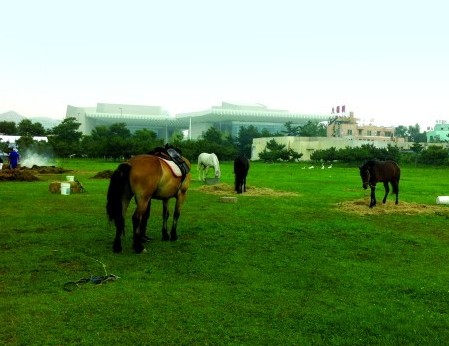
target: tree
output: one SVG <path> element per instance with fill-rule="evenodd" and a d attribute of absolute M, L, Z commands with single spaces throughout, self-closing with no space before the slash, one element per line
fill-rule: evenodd
<path fill-rule="evenodd" d="M 315 121 L 315 122 L 309 120 L 305 125 L 300 127 L 300 135 L 306 137 L 326 137 L 326 126 L 323 124 Z"/>
<path fill-rule="evenodd" d="M 279 144 L 273 139 L 266 143 L 266 148 L 259 154 L 259 158 L 266 162 L 290 161 L 295 161 L 302 157 L 302 154 L 296 152 L 292 149 L 286 149 L 284 144 Z"/>
<path fill-rule="evenodd" d="M 414 142 L 410 149 L 415 153 L 415 167 L 417 164 L 418 158 L 420 153 L 423 151 L 424 147 L 420 143 L 416 142 Z"/>
<path fill-rule="evenodd" d="M 17 135 L 18 132 L 17 127 L 15 122 L 5 121 L 1 121 L 0 124 L 0 134 L 9 135 Z"/>
<path fill-rule="evenodd" d="M 421 133 L 419 124 L 415 124 L 414 126 L 408 126 L 408 127 L 401 125 L 395 128 L 395 136 L 398 137 L 402 137 L 406 138 L 410 141 L 413 142 L 426 142 L 427 140 L 426 136 L 426 132 Z"/>
<path fill-rule="evenodd" d="M 206 132 L 203 132 L 202 137 L 196 142 L 196 147 L 195 158 L 202 152 L 215 153 L 220 160 L 233 160 L 236 155 L 238 150 L 234 142 L 233 138 L 229 134 L 221 132 L 214 127 L 210 127 Z"/>
<path fill-rule="evenodd" d="M 286 136 L 300 136 L 301 132 L 301 126 L 293 126 L 293 122 L 291 121 L 285 122 L 284 127 L 287 129 L 280 132 Z"/>
<path fill-rule="evenodd" d="M 238 150 L 242 153 L 247 157 L 251 157 L 253 139 L 261 137 L 261 135 L 256 127 L 252 125 L 251 125 L 247 127 L 243 126 L 239 128 L 239 130 L 237 138 L 236 138 Z"/>
<path fill-rule="evenodd" d="M 201 137 L 206 141 L 216 143 L 218 144 L 222 142 L 222 134 L 219 130 L 212 126 L 205 132 L 203 132 Z"/>
<path fill-rule="evenodd" d="M 23 135 L 36 136 L 44 136 L 46 133 L 46 131 L 42 124 L 38 122 L 34 123 L 32 123 L 32 121 L 28 119 L 24 119 L 18 123 L 18 135 L 25 136 Z"/>
<path fill-rule="evenodd" d="M 155 148 L 155 147 L 159 147 L 164 145 L 163 140 L 157 138 L 157 134 L 155 132 L 148 129 L 144 129 L 140 130 L 137 130 L 131 138 L 131 146 L 133 154 L 141 154 L 146 153 Z"/>
<path fill-rule="evenodd" d="M 125 123 L 114 123 L 108 127 L 104 126 L 95 128 L 92 132 L 93 138 L 98 141 L 101 145 L 101 155 L 112 158 L 115 160 L 135 154 L 135 153 L 132 147 L 131 133 L 129 129 L 127 128 Z M 150 149 L 145 150 L 149 151 Z"/>
<path fill-rule="evenodd" d="M 127 128 L 125 123 L 115 123 L 111 125 L 110 124 L 109 131 L 110 135 L 119 137 L 123 139 L 126 139 L 131 137 L 131 133 L 129 129 Z"/>
<path fill-rule="evenodd" d="M 427 148 L 427 150 L 422 151 L 420 155 L 420 161 L 426 164 L 439 165 L 446 165 L 448 164 L 448 160 L 449 154 L 448 149 L 443 148 L 438 146 L 432 145 Z"/>
<path fill-rule="evenodd" d="M 423 145 L 417 142 L 414 142 L 410 149 L 414 152 L 418 154 L 424 149 Z"/>
<path fill-rule="evenodd" d="M 415 126 L 409 126 L 408 131 L 409 137 L 409 141 L 416 142 L 426 142 L 426 136 L 425 132 L 423 133 L 420 132 L 420 125 L 418 124 L 413 125 Z"/>
<path fill-rule="evenodd" d="M 395 135 L 397 137 L 408 137 L 408 130 L 406 126 L 400 125 L 395 128 L 394 136 Z"/>
<path fill-rule="evenodd" d="M 64 119 L 61 123 L 53 128 L 50 132 L 48 140 L 53 148 L 56 155 L 62 157 L 66 157 L 70 155 L 75 153 L 80 154 L 80 141 L 82 137 L 82 132 L 78 131 L 80 124 L 74 117 L 70 117 Z"/>

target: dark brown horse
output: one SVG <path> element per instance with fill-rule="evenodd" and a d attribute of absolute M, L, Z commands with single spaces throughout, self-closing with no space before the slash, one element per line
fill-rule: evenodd
<path fill-rule="evenodd" d="M 377 182 L 383 182 L 385 190 L 385 195 L 382 202 L 385 203 L 389 192 L 389 182 L 392 186 L 393 192 L 396 196 L 395 204 L 398 204 L 399 185 L 400 175 L 400 169 L 396 162 L 390 160 L 384 161 L 370 160 L 360 167 L 360 175 L 362 179 L 364 189 L 367 189 L 368 185 L 371 189 L 371 199 L 369 207 L 373 208 L 376 204 L 375 190 Z"/>
<path fill-rule="evenodd" d="M 140 254 L 144 249 L 143 243 L 149 239 L 146 235 L 146 226 L 150 215 L 151 199 L 163 200 L 163 213 L 162 240 L 177 241 L 177 223 L 191 178 L 190 174 L 190 162 L 181 156 L 177 156 L 189 167 L 186 173 L 171 166 L 174 163 L 154 155 L 138 155 L 119 165 L 112 175 L 108 189 L 106 210 L 110 221 L 114 221 L 116 229 L 116 234 L 112 250 L 117 253 L 122 251 L 121 236 L 124 232 L 125 225 L 124 216 L 131 200 L 134 195 L 136 207 L 132 217 L 133 227 L 133 246 L 136 252 Z M 176 201 L 171 231 L 169 236 L 167 229 L 169 214 L 168 201 L 175 197 Z"/>
<path fill-rule="evenodd" d="M 235 158 L 234 163 L 235 185 L 235 191 L 238 193 L 246 192 L 246 179 L 249 169 L 250 163 L 249 165 L 249 160 L 242 154 Z"/>

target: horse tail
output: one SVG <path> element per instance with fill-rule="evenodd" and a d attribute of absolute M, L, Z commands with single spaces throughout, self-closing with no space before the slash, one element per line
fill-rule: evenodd
<path fill-rule="evenodd" d="M 126 163 L 122 163 L 113 173 L 110 179 L 110 182 L 107 194 L 107 200 L 106 209 L 109 221 L 119 222 L 123 222 L 123 206 L 122 202 L 123 198 L 130 190 L 129 177 L 131 166 Z"/>

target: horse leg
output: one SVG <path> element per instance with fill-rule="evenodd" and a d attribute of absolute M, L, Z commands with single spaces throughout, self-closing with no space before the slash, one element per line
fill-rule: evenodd
<path fill-rule="evenodd" d="M 173 217 L 172 230 L 171 228 L 170 239 L 171 241 L 175 241 L 178 239 L 177 234 L 177 225 L 178 221 L 185 198 L 185 192 L 182 192 L 177 196 L 176 201 L 175 208 Z"/>
<path fill-rule="evenodd" d="M 127 199 L 122 200 L 122 212 L 117 214 L 114 218 L 114 222 L 116 229 L 116 233 L 115 238 L 113 244 L 113 252 L 116 253 L 120 253 L 122 250 L 121 239 L 121 235 L 124 234 L 125 226 L 125 217 L 126 211 L 130 201 L 130 198 L 125 198 Z"/>
<path fill-rule="evenodd" d="M 235 182 L 235 190 L 237 194 L 241 193 L 242 191 L 242 186 L 240 178 L 236 173 Z"/>
<path fill-rule="evenodd" d="M 140 253 L 144 250 L 142 234 L 142 220 L 147 211 L 147 208 L 151 197 L 149 198 L 141 198 L 137 199 L 137 207 L 134 213 L 132 218 L 133 224 L 133 246 L 136 253 Z"/>
<path fill-rule="evenodd" d="M 385 191 L 385 195 L 383 199 L 383 204 L 387 203 L 386 202 L 387 197 L 389 193 L 389 185 L 387 180 L 386 182 L 384 182 Z"/>
<path fill-rule="evenodd" d="M 246 192 L 246 177 L 244 177 L 243 180 L 243 191 Z"/>
<path fill-rule="evenodd" d="M 162 232 L 162 239 L 163 241 L 167 241 L 170 240 L 170 235 L 169 237 L 167 226 L 169 215 L 169 208 L 168 204 L 169 200 L 168 199 L 164 199 L 166 200 L 163 200 L 163 211 L 162 215 L 163 219 Z"/>
<path fill-rule="evenodd" d="M 151 199 L 148 203 L 147 209 L 142 217 L 140 229 L 141 229 L 142 238 L 143 242 L 147 242 L 151 239 L 146 234 L 147 223 L 150 215 L 151 205 Z"/>
<path fill-rule="evenodd" d="M 398 204 L 399 185 L 399 182 L 398 181 L 394 181 L 393 183 L 392 181 L 393 193 L 396 195 L 395 204 Z"/>
<path fill-rule="evenodd" d="M 124 217 L 122 216 L 117 216 L 114 221 L 116 229 L 116 233 L 113 245 L 113 252 L 116 253 L 120 253 L 122 250 L 121 240 L 121 236 L 124 232 L 124 228 L 125 226 L 124 221 Z"/>
<path fill-rule="evenodd" d="M 371 208 L 375 206 L 376 204 L 375 190 L 375 186 L 371 186 L 371 201 L 369 207 Z"/>

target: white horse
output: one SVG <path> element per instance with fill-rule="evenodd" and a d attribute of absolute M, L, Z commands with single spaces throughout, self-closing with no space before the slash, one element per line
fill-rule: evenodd
<path fill-rule="evenodd" d="M 214 168 L 215 175 L 215 178 L 220 178 L 221 174 L 220 171 L 219 162 L 217 156 L 213 153 L 201 153 L 198 157 L 198 164 L 197 166 L 199 175 L 199 179 L 200 181 L 204 181 L 210 166 Z"/>

